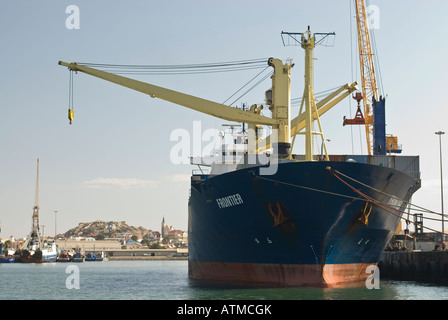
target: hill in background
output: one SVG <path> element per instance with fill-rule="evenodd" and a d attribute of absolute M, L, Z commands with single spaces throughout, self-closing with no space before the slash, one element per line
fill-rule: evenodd
<path fill-rule="evenodd" d="M 77 226 L 71 229 L 64 233 L 64 238 L 77 237 L 86 237 L 90 236 L 94 237 L 102 235 L 107 237 L 114 233 L 124 233 L 128 234 L 142 238 L 151 233 L 153 231 L 142 227 L 129 226 L 125 221 L 102 221 L 98 220 L 93 222 L 82 222 Z"/>

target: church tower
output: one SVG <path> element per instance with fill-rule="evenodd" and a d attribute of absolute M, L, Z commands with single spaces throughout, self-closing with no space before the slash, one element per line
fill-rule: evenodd
<path fill-rule="evenodd" d="M 161 226 L 161 237 L 163 238 L 165 235 L 166 225 L 164 217 L 163 218 Z"/>

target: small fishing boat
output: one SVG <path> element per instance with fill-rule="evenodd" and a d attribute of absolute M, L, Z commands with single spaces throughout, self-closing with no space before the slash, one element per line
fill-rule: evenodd
<path fill-rule="evenodd" d="M 3 252 L 3 240 L 0 240 L 0 263 L 11 263 L 15 262 L 15 261 L 14 257 L 8 254 L 8 250 L 4 250 Z"/>
<path fill-rule="evenodd" d="M 72 261 L 73 262 L 84 262 L 85 260 L 85 255 L 79 250 L 77 250 L 73 256 Z"/>
<path fill-rule="evenodd" d="M 99 251 L 101 252 L 98 252 L 96 256 L 96 260 L 94 261 L 108 261 L 108 257 L 107 259 L 105 252 L 103 251 Z"/>
<path fill-rule="evenodd" d="M 91 252 L 87 252 L 89 253 L 86 253 L 85 260 L 86 261 L 96 261 L 96 255 Z"/>
<path fill-rule="evenodd" d="M 72 260 L 72 256 L 67 250 L 63 250 L 58 256 L 56 262 L 71 262 Z"/>
<path fill-rule="evenodd" d="M 15 260 L 13 256 L 1 255 L 0 256 L 0 263 L 14 263 L 15 261 Z"/>

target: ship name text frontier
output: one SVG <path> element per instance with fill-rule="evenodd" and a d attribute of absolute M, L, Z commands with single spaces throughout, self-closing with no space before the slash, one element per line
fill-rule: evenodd
<path fill-rule="evenodd" d="M 216 201 L 218 205 L 219 208 L 221 209 L 229 207 L 243 204 L 243 200 L 240 194 L 234 194 L 221 198 L 217 198 Z"/>

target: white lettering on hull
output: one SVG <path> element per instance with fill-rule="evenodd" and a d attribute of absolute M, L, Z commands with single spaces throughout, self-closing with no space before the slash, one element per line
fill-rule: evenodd
<path fill-rule="evenodd" d="M 223 209 L 225 208 L 243 204 L 243 200 L 241 196 L 238 194 L 234 194 L 221 198 L 217 198 L 216 201 L 219 208 L 219 209 Z"/>

